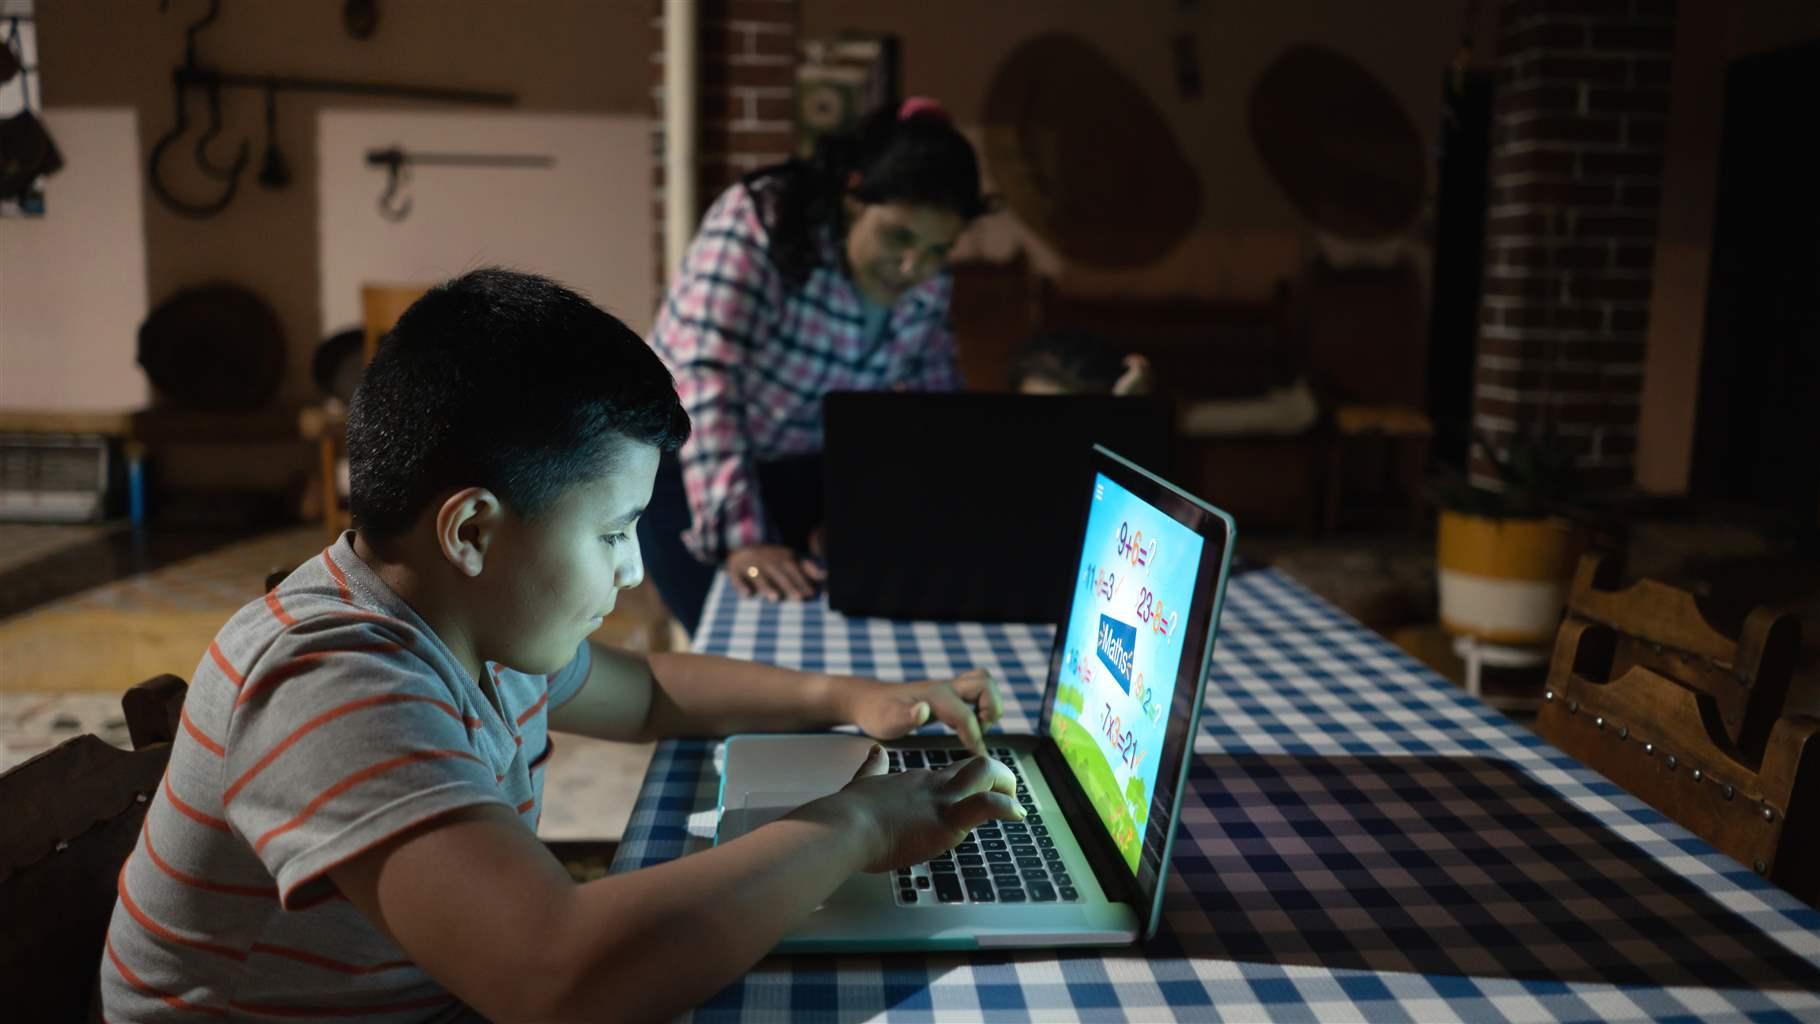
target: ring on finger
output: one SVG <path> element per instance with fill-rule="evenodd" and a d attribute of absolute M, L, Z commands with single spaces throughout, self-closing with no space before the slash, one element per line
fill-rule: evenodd
<path fill-rule="evenodd" d="M 755 580 L 759 578 L 760 574 L 759 568 L 755 565 L 746 567 L 744 574 L 748 579 Z"/>

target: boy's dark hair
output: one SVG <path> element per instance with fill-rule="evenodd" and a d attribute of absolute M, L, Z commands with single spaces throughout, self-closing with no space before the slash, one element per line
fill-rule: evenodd
<path fill-rule="evenodd" d="M 900 202 L 949 210 L 968 222 L 993 208 L 993 200 L 982 194 L 978 161 L 972 145 L 940 111 L 923 111 L 900 118 L 897 106 L 889 105 L 871 113 L 850 131 L 828 133 L 818 138 L 811 157 L 755 170 L 743 180 L 747 186 L 775 184 L 775 201 L 760 204 L 760 215 L 769 236 L 767 252 L 791 288 L 803 286 L 818 261 L 820 230 L 843 224 L 842 197 L 849 192 L 865 203 Z M 858 172 L 859 183 L 851 189 L 846 186 L 850 175 Z"/>
<path fill-rule="evenodd" d="M 1109 393 L 1125 369 L 1119 350 L 1107 340 L 1093 335 L 1070 331 L 1049 331 L 1032 336 L 1012 362 L 1009 384 L 1012 390 L 1018 390 L 1027 379 L 1038 377 L 1052 381 L 1068 393 Z"/>
<path fill-rule="evenodd" d="M 544 512 L 567 487 L 611 471 L 625 441 L 636 441 L 669 453 L 686 441 L 691 425 L 666 368 L 645 342 L 627 326 L 574 292 L 542 277 L 489 267 L 438 285 L 412 305 L 384 338 L 353 397 L 347 428 L 352 518 L 371 537 L 394 537 L 408 529 L 438 495 L 465 486 L 486 486 L 513 512 L 531 519 Z"/>

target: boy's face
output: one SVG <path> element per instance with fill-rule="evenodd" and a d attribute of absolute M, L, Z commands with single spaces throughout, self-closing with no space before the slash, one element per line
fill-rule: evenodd
<path fill-rule="evenodd" d="M 622 440 L 613 471 L 596 480 L 571 487 L 542 515 L 530 521 L 508 513 L 486 557 L 488 570 L 479 577 L 486 585 L 481 598 L 488 602 L 475 627 L 479 656 L 530 674 L 552 673 L 570 663 L 580 642 L 597 629 L 614 607 L 617 593 L 643 581 L 643 565 L 635 526 L 650 498 L 660 453 L 652 445 Z"/>

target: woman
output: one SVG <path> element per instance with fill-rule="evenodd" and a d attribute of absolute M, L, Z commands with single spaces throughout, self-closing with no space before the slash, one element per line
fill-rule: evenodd
<path fill-rule="evenodd" d="M 947 254 L 967 224 L 987 210 L 973 148 L 934 101 L 915 97 L 898 108 L 873 113 L 852 132 L 823 137 L 811 158 L 756 171 L 721 195 L 708 211 L 658 314 L 650 342 L 672 371 L 695 432 L 677 456 L 666 458 L 638 532 L 648 570 L 673 615 L 693 634 L 717 566 L 741 593 L 802 600 L 815 594 L 824 572 L 811 555 L 820 521 L 820 399 L 835 390 L 896 389 L 948 390 L 959 386 L 953 339 L 946 326 L 951 280 L 945 273 Z"/>

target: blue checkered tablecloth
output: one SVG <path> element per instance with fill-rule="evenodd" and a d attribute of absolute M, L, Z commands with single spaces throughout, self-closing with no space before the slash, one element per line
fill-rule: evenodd
<path fill-rule="evenodd" d="M 1431 672 L 1281 573 L 1260 569 L 1234 576 L 1228 591 L 1158 936 L 1146 946 L 1096 951 L 864 957 L 771 957 L 695 1011 L 695 1019 L 756 1021 L 1274 1020 L 1441 1021 L 1820 1020 L 1820 915 Z M 778 604 L 736 597 L 721 581 L 709 597 L 696 649 L 806 669 L 900 679 L 938 677 L 983 665 L 1007 687 L 1006 729 L 1034 730 L 1053 632 L 1052 627 L 843 619 L 820 602 Z M 616 872 L 669 860 L 710 843 L 718 782 L 715 742 L 687 741 L 659 745 L 614 864 Z"/>

